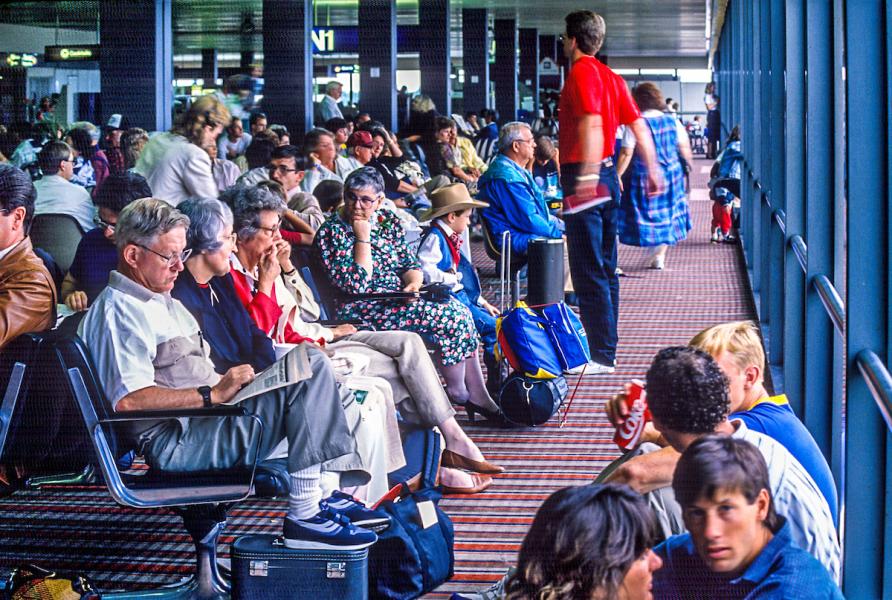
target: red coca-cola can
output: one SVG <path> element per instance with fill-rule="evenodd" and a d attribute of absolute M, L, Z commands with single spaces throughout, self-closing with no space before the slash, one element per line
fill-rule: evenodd
<path fill-rule="evenodd" d="M 617 428 L 613 441 L 623 450 L 629 450 L 636 447 L 646 424 L 651 420 L 651 415 L 647 406 L 644 382 L 634 378 L 630 384 L 626 400 L 629 411 L 629 416 L 621 426 Z"/>

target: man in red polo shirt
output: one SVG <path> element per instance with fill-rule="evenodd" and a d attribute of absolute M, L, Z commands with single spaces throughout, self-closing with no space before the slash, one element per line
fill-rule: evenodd
<path fill-rule="evenodd" d="M 566 33 L 562 36 L 564 52 L 571 66 L 560 97 L 560 116 L 561 185 L 564 191 L 563 215 L 565 219 L 572 279 L 579 299 L 580 316 L 588 337 L 592 358 L 585 372 L 589 374 L 613 373 L 615 362 L 619 297 L 619 282 L 616 274 L 617 258 L 617 214 L 620 196 L 619 184 L 612 157 L 616 129 L 621 124 L 631 127 L 648 168 L 651 193 L 659 193 L 663 184 L 650 133 L 622 78 L 594 57 L 604 41 L 606 26 L 603 18 L 592 11 L 577 11 L 566 16 Z"/>

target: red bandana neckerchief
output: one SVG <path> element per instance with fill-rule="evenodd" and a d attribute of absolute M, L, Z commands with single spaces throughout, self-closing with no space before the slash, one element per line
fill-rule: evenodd
<path fill-rule="evenodd" d="M 463 241 L 461 234 L 453 232 L 445 235 L 452 259 L 452 263 L 456 269 L 460 261 L 460 254 L 459 250 Z"/>

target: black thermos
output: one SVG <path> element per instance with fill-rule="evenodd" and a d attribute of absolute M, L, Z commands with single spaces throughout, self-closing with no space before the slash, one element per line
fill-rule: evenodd
<path fill-rule="evenodd" d="M 535 238 L 529 242 L 527 253 L 528 259 L 528 295 L 527 304 L 533 306 L 558 303 L 564 300 L 564 263 L 563 258 L 564 244 L 562 239 Z"/>

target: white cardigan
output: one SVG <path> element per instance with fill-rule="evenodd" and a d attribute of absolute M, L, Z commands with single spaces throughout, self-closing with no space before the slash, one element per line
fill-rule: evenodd
<path fill-rule="evenodd" d="M 210 158 L 204 150 L 189 142 L 185 137 L 171 133 L 162 133 L 151 138 L 143 150 L 134 170 L 146 178 L 153 193 L 153 197 L 164 200 L 174 206 L 191 197 L 216 198 L 219 193 L 213 177 Z"/>

